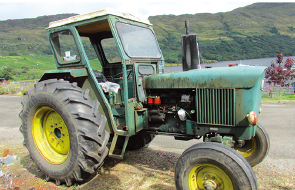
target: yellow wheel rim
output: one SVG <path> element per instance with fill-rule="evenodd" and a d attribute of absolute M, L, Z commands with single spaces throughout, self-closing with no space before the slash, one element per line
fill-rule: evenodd
<path fill-rule="evenodd" d="M 235 147 L 233 148 L 236 150 L 245 158 L 249 157 L 256 151 L 257 147 L 257 143 L 255 137 L 252 137 L 250 140 L 246 141 L 245 140 L 245 145 L 242 147 L 241 148 Z"/>
<path fill-rule="evenodd" d="M 47 106 L 43 106 L 37 110 L 33 118 L 32 125 L 32 134 L 36 147 L 39 152 L 49 163 L 54 164 L 60 164 L 64 162 L 67 158 L 69 154 L 70 148 L 70 142 L 69 133 L 67 127 L 62 118 L 55 110 Z"/>
<path fill-rule="evenodd" d="M 200 164 L 196 166 L 190 171 L 188 181 L 189 185 L 189 189 L 193 190 L 197 190 L 210 189 L 221 189 L 234 190 L 232 182 L 228 176 L 223 170 L 216 166 L 211 164 Z"/>

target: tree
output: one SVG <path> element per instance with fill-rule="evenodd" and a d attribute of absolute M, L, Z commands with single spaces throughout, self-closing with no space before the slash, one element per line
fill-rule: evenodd
<path fill-rule="evenodd" d="M 278 65 L 277 67 L 273 61 L 271 65 L 271 66 L 266 69 L 266 72 L 265 77 L 270 85 L 272 84 L 275 85 L 280 85 L 281 87 L 288 86 L 292 83 L 295 76 L 295 70 L 292 70 L 292 67 L 294 63 L 294 60 L 290 58 L 286 58 L 288 59 L 285 61 L 283 66 L 281 65 L 283 62 L 283 54 L 279 53 L 278 52 L 276 62 Z M 269 91 L 269 95 L 271 98 L 271 91 Z"/>
<path fill-rule="evenodd" d="M 277 28 L 276 27 L 272 27 L 270 31 L 271 33 L 275 34 L 279 34 L 279 32 Z"/>
<path fill-rule="evenodd" d="M 30 69 L 29 68 L 28 66 L 23 66 L 20 68 L 24 69 L 22 71 L 22 73 L 28 73 L 26 72 Z"/>
<path fill-rule="evenodd" d="M 4 68 L 0 73 L 0 78 L 4 78 L 5 80 L 9 80 L 13 79 L 12 72 L 10 71 L 14 70 L 10 67 L 6 67 L 8 68 Z"/>

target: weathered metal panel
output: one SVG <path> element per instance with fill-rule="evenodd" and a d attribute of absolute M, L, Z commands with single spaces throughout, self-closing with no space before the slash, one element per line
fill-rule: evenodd
<path fill-rule="evenodd" d="M 148 113 L 147 108 L 144 108 L 140 110 L 136 110 L 135 113 L 135 120 L 136 132 L 138 132 L 142 130 L 143 129 L 147 129 L 148 127 Z"/>
<path fill-rule="evenodd" d="M 262 93 L 262 82 L 264 75 L 261 75 L 254 86 L 252 88 L 246 89 L 237 89 L 235 90 L 236 98 L 236 114 L 235 112 L 236 118 L 236 126 L 250 126 L 246 115 L 252 111 L 255 111 L 257 114 L 257 118 L 259 122 L 259 110 L 261 101 Z"/>
<path fill-rule="evenodd" d="M 97 11 L 81 15 L 74 16 L 67 18 L 55 21 L 49 23 L 49 27 L 45 29 L 47 29 L 47 30 L 58 27 L 62 27 L 62 26 L 76 23 L 85 21 L 92 20 L 98 17 L 102 17 L 108 15 L 112 15 L 116 17 L 121 17 L 130 20 L 132 20 L 150 25 L 152 24 L 148 21 L 150 20 L 144 20 L 131 14 L 127 13 L 120 12 L 107 8 L 108 9 L 104 9 Z"/>
<path fill-rule="evenodd" d="M 265 67 L 257 66 L 247 66 L 243 67 L 236 66 L 238 67 L 224 67 L 205 69 L 197 69 L 183 72 L 169 73 L 159 74 L 147 76 L 144 81 L 146 89 L 150 89 L 161 88 L 159 89 L 168 88 L 170 89 L 175 88 L 215 88 L 219 89 L 234 88 L 249 88 L 253 87 L 260 76 L 264 73 Z"/>
<path fill-rule="evenodd" d="M 73 69 L 57 70 L 53 70 L 47 71 L 43 74 L 45 75 L 46 74 L 53 74 L 68 73 L 75 78 L 75 77 L 88 76 L 88 72 L 87 72 L 86 68 L 81 68 L 83 69 Z"/>

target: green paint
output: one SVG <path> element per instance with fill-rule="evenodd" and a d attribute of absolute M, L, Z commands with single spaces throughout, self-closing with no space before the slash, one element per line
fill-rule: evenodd
<path fill-rule="evenodd" d="M 254 66 L 256 67 L 248 66 L 244 67 L 225 67 L 205 69 L 198 69 L 182 72 L 171 73 L 167 73 L 155 75 L 151 75 L 145 78 L 145 86 L 147 89 L 154 88 L 165 88 L 169 89 L 180 88 L 218 88 L 216 89 L 225 88 L 249 88 L 253 87 L 261 75 L 262 76 L 264 73 L 265 67 Z"/>

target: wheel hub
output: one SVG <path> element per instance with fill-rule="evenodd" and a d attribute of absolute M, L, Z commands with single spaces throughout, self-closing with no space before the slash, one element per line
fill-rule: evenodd
<path fill-rule="evenodd" d="M 53 164 L 60 164 L 64 162 L 67 158 L 69 154 L 70 148 L 70 142 L 69 133 L 67 127 L 62 118 L 55 110 L 47 106 L 43 106 L 37 110 L 34 116 L 32 124 L 32 133 L 35 144 L 37 149 L 42 156 L 49 162 Z"/>
<path fill-rule="evenodd" d="M 233 189 L 233 186 L 231 181 L 227 174 L 220 168 L 214 165 L 208 164 L 200 164 L 192 169 L 189 175 L 189 185 L 190 189 L 196 189 L 194 190 L 204 189 L 208 190 L 225 189 L 229 190 Z"/>
<path fill-rule="evenodd" d="M 51 111 L 45 116 L 47 116 L 44 120 L 43 128 L 45 129 L 45 132 L 48 142 L 53 149 L 57 152 L 61 154 L 67 154 L 69 150 L 69 136 L 67 128 L 63 120 L 60 115 L 56 112 L 55 111 Z"/>
<path fill-rule="evenodd" d="M 215 181 L 211 180 L 205 180 L 207 181 L 203 184 L 206 190 L 216 190 L 217 188 L 217 183 L 216 185 Z"/>
<path fill-rule="evenodd" d="M 54 133 L 57 138 L 61 138 L 61 134 L 62 135 L 60 130 L 57 128 L 55 128 L 54 131 Z"/>
<path fill-rule="evenodd" d="M 257 143 L 254 137 L 249 140 L 243 142 L 245 143 L 241 146 L 238 146 L 240 145 L 234 147 L 242 156 L 246 158 L 246 157 L 250 157 L 255 152 L 257 147 Z"/>

